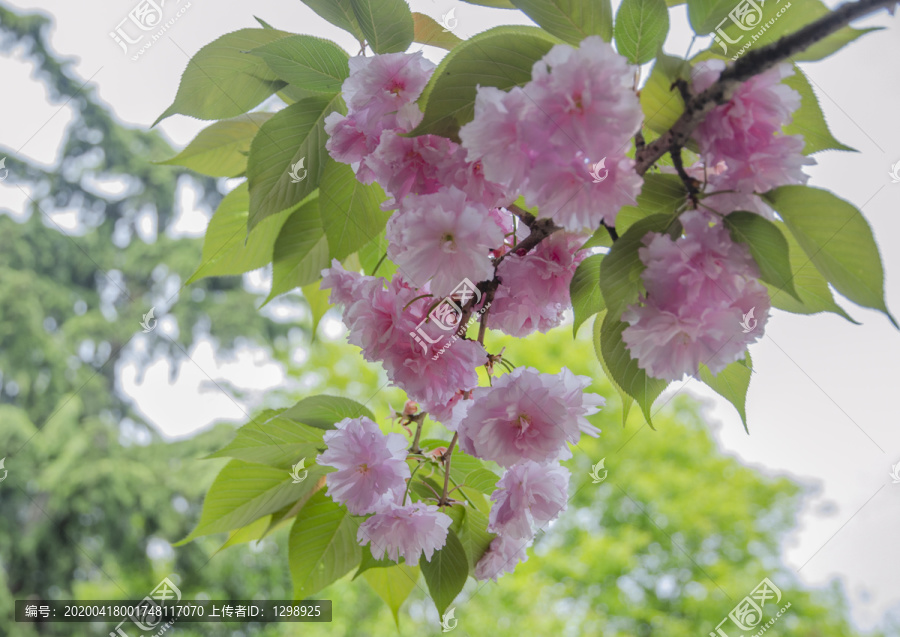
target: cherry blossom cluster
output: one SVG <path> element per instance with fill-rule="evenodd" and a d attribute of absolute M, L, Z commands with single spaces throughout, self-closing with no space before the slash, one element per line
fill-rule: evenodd
<path fill-rule="evenodd" d="M 780 186 L 806 183 L 809 177 L 803 171 L 803 166 L 815 164 L 815 160 L 802 154 L 804 143 L 802 135 L 786 135 L 781 133 L 783 127 L 792 121 L 792 115 L 800 106 L 800 93 L 781 82 L 794 73 L 791 64 L 783 63 L 742 83 L 728 103 L 714 108 L 693 134 L 701 153 L 701 162 L 694 166 L 691 174 L 706 183 L 704 205 L 724 214 L 737 210 L 756 212 L 770 219 L 774 218 L 773 210 L 756 195 Z M 726 67 L 722 60 L 708 60 L 697 66 L 692 85 L 695 91 L 702 92 L 715 82 Z"/>
<path fill-rule="evenodd" d="M 699 377 L 699 366 L 704 363 L 714 375 L 741 357 L 749 344 L 756 341 L 763 332 L 770 306 L 767 290 L 758 280 L 759 271 L 746 246 L 732 241 L 723 221 L 715 214 L 700 210 L 692 210 L 681 215 L 679 219 L 684 227 L 684 236 L 674 240 L 666 234 L 648 233 L 638 254 L 646 267 L 641 276 L 646 290 L 639 304 L 630 306 L 622 317 L 629 325 L 622 334 L 623 341 L 640 366 L 652 377 L 674 381 L 686 374 Z M 752 327 L 741 319 L 754 310 Z"/>
<path fill-rule="evenodd" d="M 571 457 L 569 445 L 600 432 L 586 420 L 604 404 L 602 397 L 585 392 L 591 381 L 564 368 L 556 376 L 522 367 L 495 378 L 492 365 L 503 357 L 489 355 L 481 341 L 466 338 L 466 327 L 477 318 L 489 327 L 519 338 L 559 326 L 571 303 L 569 288 L 576 269 L 589 252 L 580 248 L 601 224 L 613 227 L 621 207 L 634 204 L 644 181 L 627 154 L 644 118 L 634 88 L 634 68 L 599 37 L 591 36 L 577 48 L 558 44 L 534 65 L 530 81 L 509 91 L 479 87 L 472 120 L 459 130 L 459 142 L 434 134 L 408 136 L 424 119 L 417 102 L 435 67 L 418 53 L 354 57 L 342 91 L 349 112 L 326 117 L 327 149 L 335 160 L 351 165 L 362 184 L 378 183 L 388 196 L 381 208 L 393 211 L 386 227 L 387 255 L 398 268 L 391 280 L 346 270 L 336 259 L 322 274 L 332 302 L 341 305 L 350 340 L 369 361 L 381 363 L 390 381 L 454 434 L 461 451 L 504 468 L 493 494 L 488 530 L 497 535 L 475 568 L 477 579 L 495 579 L 522 561 L 538 527 L 555 519 L 566 508 L 569 472 L 558 463 Z M 645 292 L 625 312 L 622 339 L 637 364 L 655 378 L 677 380 L 706 366 L 714 375 L 741 357 L 749 344 L 761 337 L 770 309 L 769 296 L 747 246 L 733 242 L 721 215 L 748 209 L 773 219 L 773 213 L 757 195 L 779 185 L 805 182 L 802 138 L 781 133 L 799 104 L 799 95 L 781 82 L 792 70 L 781 65 L 743 84 L 728 103 L 714 109 L 695 133 L 701 160 L 686 173 L 702 184 L 701 206 L 679 214 L 677 234 L 647 233 L 639 250 Z M 451 520 L 440 508 L 450 504 L 446 492 L 432 504 L 411 500 L 409 459 L 437 461 L 447 472 L 454 446 L 426 455 L 399 434 L 383 434 L 371 419 L 346 419 L 325 435 L 326 449 L 318 463 L 337 470 L 327 475 L 328 494 L 355 515 L 367 515 L 356 538 L 377 558 L 427 560 L 445 544 Z M 558 228 L 528 250 L 518 248 L 532 231 L 520 221 L 551 220 Z M 692 89 L 702 92 L 720 76 L 725 64 L 710 60 L 697 70 Z M 471 303 L 452 301 L 463 280 L 478 294 Z M 480 388 L 477 369 L 484 365 L 492 385 Z M 412 401 L 402 412 L 408 423 L 417 417 Z M 488 283 L 489 303 L 474 285 Z"/>
<path fill-rule="evenodd" d="M 417 502 L 405 503 L 407 483 L 411 473 L 406 461 L 406 439 L 398 433 L 383 434 L 377 424 L 365 417 L 344 419 L 323 436 L 328 449 L 317 457 L 318 464 L 338 469 L 326 476 L 327 494 L 335 501 L 345 505 L 350 513 L 357 515 L 373 514 L 360 525 L 356 540 L 362 545 L 370 544 L 371 554 L 377 559 L 388 558 L 396 562 L 403 556 L 407 564 L 417 564 L 423 553 L 429 562 L 433 554 L 445 544 L 451 518 L 438 510 L 438 506 Z"/>
<path fill-rule="evenodd" d="M 713 109 L 693 134 L 700 150 L 701 161 L 686 172 L 705 184 L 704 210 L 690 210 L 679 216 L 685 235 L 676 239 L 656 233 L 648 233 L 638 254 L 646 267 L 641 276 L 646 292 L 622 317 L 630 324 L 621 335 L 631 355 L 651 377 L 678 381 L 685 373 L 698 378 L 701 363 L 714 374 L 743 357 L 747 346 L 761 338 L 771 305 L 766 288 L 759 281 L 759 270 L 745 245 L 734 242 L 719 215 L 745 209 L 773 220 L 774 212 L 758 195 L 778 186 L 805 183 L 808 177 L 801 168 L 815 161 L 802 155 L 803 136 L 782 134 L 782 128 L 791 122 L 792 114 L 800 105 L 800 94 L 780 82 L 794 72 L 789 64 L 782 64 L 743 83 L 728 102 Z M 697 67 L 692 88 L 700 93 L 717 80 L 726 66 L 719 60 L 708 60 Z"/>

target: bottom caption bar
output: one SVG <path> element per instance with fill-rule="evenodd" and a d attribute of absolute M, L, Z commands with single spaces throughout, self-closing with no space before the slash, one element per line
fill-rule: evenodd
<path fill-rule="evenodd" d="M 250 600 L 212 600 L 155 602 L 146 598 L 138 601 L 120 600 L 86 601 L 64 600 L 43 601 L 15 600 L 15 622 L 36 623 L 119 622 L 118 626 L 109 634 L 113 637 L 129 637 L 129 624 L 133 630 L 148 631 L 179 622 L 332 622 L 332 600 L 303 601 L 281 600 L 254 601 Z"/>

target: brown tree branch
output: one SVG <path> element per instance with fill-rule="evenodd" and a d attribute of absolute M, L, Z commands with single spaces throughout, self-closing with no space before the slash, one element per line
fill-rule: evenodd
<path fill-rule="evenodd" d="M 642 175 L 670 149 L 684 147 L 692 133 L 712 109 L 729 101 L 735 90 L 745 81 L 787 59 L 847 25 L 852 21 L 876 10 L 896 4 L 897 0 L 859 0 L 844 5 L 832 12 L 771 44 L 750 52 L 725 69 L 718 80 L 705 91 L 686 100 L 684 113 L 667 132 L 637 152 L 636 161 L 636 171 Z"/>

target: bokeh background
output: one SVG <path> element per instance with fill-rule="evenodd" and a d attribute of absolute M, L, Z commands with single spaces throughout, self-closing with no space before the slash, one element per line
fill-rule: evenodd
<path fill-rule="evenodd" d="M 9 475 L 0 485 L 0 635 L 107 635 L 112 624 L 55 624 L 37 630 L 12 623 L 12 600 L 29 598 L 140 599 L 168 575 L 188 598 L 290 598 L 285 527 L 263 540 L 220 549 L 226 536 L 206 538 L 175 548 L 198 520 L 203 495 L 225 460 L 202 458 L 228 442 L 237 426 L 265 407 L 283 407 L 314 393 L 340 394 L 367 404 L 387 428 L 390 405 L 401 406 L 403 397 L 346 342 L 334 311 L 314 325 L 311 310 L 299 294 L 288 294 L 258 310 L 269 290 L 266 270 L 184 284 L 199 262 L 203 231 L 220 198 L 235 185 L 155 163 L 176 154 L 206 123 L 177 115 L 151 131 L 150 125 L 172 100 L 186 62 L 203 45 L 227 32 L 256 25 L 255 15 L 281 29 L 332 38 L 355 54 L 354 41 L 295 0 L 196 0 L 166 35 L 134 62 L 107 35 L 136 4 L 131 1 L 0 0 L 0 155 L 10 173 L 0 184 L 0 453 Z M 588 325 L 573 343 L 570 324 L 524 341 L 489 337 L 515 363 L 555 373 L 563 366 L 590 376 L 609 406 L 593 420 L 604 432 L 575 448 L 570 509 L 538 538 L 527 562 L 495 584 L 469 583 L 457 602 L 458 635 L 707 635 L 764 576 L 776 583 L 793 607 L 771 630 L 783 635 L 900 635 L 900 488 L 888 475 L 900 458 L 896 401 L 900 336 L 882 315 L 845 304 L 860 327 L 832 315 L 803 317 L 777 312 L 753 353 L 755 372 L 748 403 L 749 436 L 732 407 L 692 381 L 674 385 L 658 400 L 655 432 L 634 413 L 623 428 L 619 401 L 592 355 Z M 885 27 L 821 62 L 804 65 L 836 137 L 860 152 L 818 154 L 811 181 L 858 205 L 873 227 L 885 263 L 888 306 L 900 313 L 900 187 L 888 174 L 899 158 L 900 19 L 883 11 L 858 25 Z M 349 576 L 319 595 L 335 602 L 333 624 L 175 625 L 169 635 L 418 635 L 439 633 L 439 620 L 420 583 L 395 618 L 364 579 Z M 521 14 L 445 0 L 411 0 L 411 8 L 439 19 L 453 7 L 462 38 L 501 23 L 529 23 Z M 690 37 L 683 5 L 675 9 L 666 52 L 685 55 Z M 608 480 L 593 485 L 588 471 L 604 457 Z M 146 335 L 139 324 L 152 306 L 160 323 Z M 424 47 L 435 62 L 443 52 Z"/>

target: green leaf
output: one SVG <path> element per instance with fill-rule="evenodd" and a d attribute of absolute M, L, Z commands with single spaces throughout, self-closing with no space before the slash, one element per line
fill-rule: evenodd
<path fill-rule="evenodd" d="M 826 311 L 835 313 L 858 325 L 835 301 L 827 281 L 815 267 L 782 221 L 776 221 L 775 224 L 781 231 L 789 246 L 789 256 L 792 273 L 792 282 L 800 298 L 799 302 L 785 293 L 780 289 L 765 283 L 773 306 L 789 312 L 806 315 Z"/>
<path fill-rule="evenodd" d="M 375 275 L 390 279 L 397 270 L 397 266 L 386 256 L 388 244 L 386 237 L 386 231 L 381 231 L 379 235 L 368 242 L 361 247 L 358 252 L 359 261 L 365 274 L 371 276 Z"/>
<path fill-rule="evenodd" d="M 616 217 L 615 228 L 620 234 L 624 234 L 637 221 L 656 214 L 664 214 L 672 217 L 686 202 L 686 190 L 680 178 L 676 175 L 657 173 L 644 174 L 644 182 L 641 192 L 636 198 L 637 206 L 623 206 Z"/>
<path fill-rule="evenodd" d="M 644 267 L 639 257 L 638 251 L 643 245 L 643 239 L 650 232 L 665 232 L 676 226 L 677 222 L 673 216 L 661 214 L 655 214 L 636 222 L 618 239 L 602 261 L 600 267 L 599 284 L 605 304 L 613 318 L 621 316 L 627 306 L 637 301 L 643 286 L 640 277 Z"/>
<path fill-rule="evenodd" d="M 643 64 L 652 60 L 656 57 L 657 52 L 664 42 L 669 29 L 668 9 L 664 0 L 623 0 L 616 15 L 615 22 L 615 41 L 618 52 L 634 64 Z"/>
<path fill-rule="evenodd" d="M 318 187 L 325 166 L 329 159 L 325 146 L 327 136 L 324 131 L 324 119 L 331 113 L 343 107 L 340 95 L 330 99 L 323 97 L 306 98 L 281 110 L 263 125 L 251 145 L 247 172 L 250 194 L 250 217 L 248 225 L 251 229 L 268 216 L 278 213 L 307 197 Z M 302 166 L 297 166 L 296 174 L 302 178 L 297 184 L 292 176 L 292 168 L 302 162 Z"/>
<path fill-rule="evenodd" d="M 595 354 L 607 378 L 616 390 L 622 401 L 622 425 L 625 426 L 629 412 L 634 400 L 616 381 L 603 356 L 601 344 L 601 339 L 602 327 L 607 311 L 604 309 L 599 312 L 594 321 L 592 332 L 592 337 Z"/>
<path fill-rule="evenodd" d="M 368 44 L 375 53 L 380 54 L 405 51 L 413 41 L 414 33 L 414 25 L 412 15 L 405 0 L 351 0 L 350 4 Z"/>
<path fill-rule="evenodd" d="M 564 41 L 577 47 L 583 39 L 591 35 L 600 35 L 607 43 L 611 40 L 613 29 L 613 15 L 610 0 L 512 0 L 513 4 L 527 15 L 537 24 L 548 32 Z"/>
<path fill-rule="evenodd" d="M 249 54 L 260 56 L 279 79 L 306 90 L 334 95 L 340 93 L 342 84 L 349 74 L 348 55 L 340 46 L 328 40 L 306 35 L 292 35 L 251 50 Z"/>
<path fill-rule="evenodd" d="M 197 270 L 188 280 L 188 284 L 205 277 L 216 276 L 236 275 L 262 267 L 271 261 L 273 248 L 282 226 L 294 209 L 288 209 L 266 218 L 247 235 L 247 224 L 250 201 L 246 181 L 224 197 L 210 222 L 205 235 L 200 265 Z"/>
<path fill-rule="evenodd" d="M 318 395 L 305 398 L 283 412 L 282 417 L 291 419 L 297 422 L 301 422 L 310 426 L 328 430 L 334 429 L 334 424 L 346 418 L 355 418 L 364 416 L 372 420 L 376 419 L 371 411 L 361 404 L 351 399 L 326 395 Z"/>
<path fill-rule="evenodd" d="M 293 289 L 310 284 L 320 279 L 322 269 L 329 267 L 328 248 L 320 216 L 318 198 L 313 198 L 294 212 L 283 225 L 274 246 L 272 284 L 272 288 L 266 303 L 277 296 Z"/>
<path fill-rule="evenodd" d="M 533 64 L 545 55 L 558 41 L 537 27 L 500 26 L 478 34 L 457 46 L 444 57 L 425 89 L 419 103 L 425 103 L 424 119 L 411 135 L 431 133 L 457 138 L 459 127 L 473 119 L 477 87 L 493 86 L 505 91 L 531 81 Z"/>
<path fill-rule="evenodd" d="M 687 0 L 688 14 L 690 24 L 695 33 L 699 36 L 708 34 L 715 30 L 722 20 L 726 18 L 729 12 L 736 7 L 734 0 Z"/>
<path fill-rule="evenodd" d="M 321 17 L 338 27 L 350 33 L 360 42 L 364 41 L 364 36 L 359 24 L 354 13 L 351 0 L 301 0 L 306 5 Z"/>
<path fill-rule="evenodd" d="M 432 18 L 422 13 L 413 12 L 414 32 L 414 41 L 423 44 L 442 48 L 449 51 L 462 42 L 463 40 L 444 28 Z"/>
<path fill-rule="evenodd" d="M 359 182 L 349 166 L 335 162 L 329 162 L 326 166 L 321 182 L 320 211 L 323 227 L 328 243 L 330 257 L 341 260 L 378 236 L 384 228 L 390 213 L 381 210 L 380 205 L 386 198 L 381 188 L 376 184 L 367 185 Z"/>
<path fill-rule="evenodd" d="M 289 558 L 291 575 L 294 586 L 294 597 L 299 600 L 309 598 L 353 569 L 361 560 L 361 548 L 356 539 L 358 524 L 344 507 L 337 504 L 323 491 L 318 491 L 310 499 L 300 512 L 291 530 L 289 540 Z"/>
<path fill-rule="evenodd" d="M 701 380 L 707 385 L 730 402 L 737 410 L 742 420 L 745 430 L 749 434 L 746 415 L 746 398 L 752 374 L 752 362 L 748 352 L 745 361 L 731 363 L 723 370 L 716 375 L 712 374 L 708 367 L 701 364 L 699 368 Z"/>
<path fill-rule="evenodd" d="M 660 53 L 643 88 L 640 93 L 640 100 L 645 119 L 644 125 L 652 131 L 661 134 L 669 130 L 684 111 L 684 103 L 679 92 L 672 85 L 675 80 L 679 78 L 687 80 L 691 78 L 691 68 L 689 63 L 682 59 Z M 696 63 L 695 69 L 702 69 L 707 60 L 701 60 Z"/>
<path fill-rule="evenodd" d="M 465 486 L 478 491 L 487 495 L 491 494 L 496 489 L 496 485 L 499 478 L 496 474 L 489 470 L 482 468 L 478 468 L 468 473 L 463 480 Z M 454 452 L 454 462 L 456 459 L 456 452 Z"/>
<path fill-rule="evenodd" d="M 247 158 L 251 142 L 261 126 L 271 117 L 271 113 L 247 113 L 234 118 L 214 123 L 204 129 L 189 143 L 187 147 L 174 157 L 158 163 L 183 166 L 199 173 L 215 177 L 234 177 L 241 174 L 246 170 Z"/>
<path fill-rule="evenodd" d="M 295 484 L 288 470 L 236 460 L 231 460 L 220 472 L 207 493 L 198 525 L 179 545 L 183 544 L 200 536 L 227 531 L 245 526 L 296 501 L 317 488 L 318 481 L 326 472 L 325 468 L 312 464 L 306 480 Z"/>
<path fill-rule="evenodd" d="M 803 153 L 807 155 L 824 150 L 831 149 L 849 151 L 856 150 L 841 143 L 831 134 L 815 93 L 806 76 L 801 69 L 794 64 L 794 74 L 781 82 L 799 92 L 801 99 L 801 106 L 792 114 L 792 122 L 783 128 L 784 133 L 789 135 L 802 134 L 804 141 Z"/>
<path fill-rule="evenodd" d="M 626 392 L 635 399 L 641 409 L 648 424 L 652 425 L 650 410 L 654 401 L 668 385 L 667 381 L 651 378 L 646 373 L 631 356 L 622 339 L 622 333 L 628 324 L 619 320 L 611 313 L 607 313 L 602 324 L 599 336 L 601 352 L 614 381 Z"/>
<path fill-rule="evenodd" d="M 244 52 L 285 37 L 291 34 L 279 30 L 246 28 L 224 35 L 203 47 L 189 62 L 184 72 L 174 101 L 160 116 L 153 125 L 174 114 L 183 114 L 206 120 L 231 118 L 249 111 L 285 85 L 268 68 L 263 60 Z"/>
<path fill-rule="evenodd" d="M 742 48 L 749 45 L 756 48 L 775 42 L 782 37 L 793 33 L 832 12 L 819 0 L 793 0 L 784 4 L 774 3 L 767 5 L 760 3 L 748 6 L 749 11 L 737 21 L 728 15 L 734 6 L 719 11 L 719 20 L 724 22 L 722 26 L 722 39 L 728 49 L 721 52 L 733 60 L 739 56 Z M 858 30 L 848 26 L 830 35 L 792 57 L 792 61 L 816 61 L 833 53 L 870 30 Z M 722 49 L 722 44 L 715 43 L 711 46 L 717 53 Z"/>
<path fill-rule="evenodd" d="M 605 307 L 599 284 L 600 268 L 604 255 L 598 254 L 588 257 L 578 265 L 570 284 L 570 295 L 574 313 L 573 337 L 577 336 L 578 329 L 585 321 Z"/>
<path fill-rule="evenodd" d="M 318 326 L 322 318 L 325 314 L 332 306 L 329 300 L 330 290 L 324 290 L 320 288 L 320 284 L 318 281 L 302 287 L 303 296 L 309 307 L 311 314 L 311 326 L 312 340 L 315 341 Z"/>
<path fill-rule="evenodd" d="M 373 589 L 389 607 L 399 631 L 399 610 L 402 604 L 416 587 L 420 571 L 419 566 L 408 566 L 404 564 L 395 564 L 387 568 L 369 570 L 363 574 L 365 579 Z"/>
<path fill-rule="evenodd" d="M 220 450 L 210 454 L 207 458 L 228 457 L 252 463 L 262 464 L 285 469 L 292 466 L 302 458 L 307 458 L 309 464 L 324 446 L 322 429 L 306 425 L 284 416 L 284 410 L 265 412 L 256 417 L 253 421 L 239 428 L 233 441 Z"/>
<path fill-rule="evenodd" d="M 234 531 L 230 532 L 228 539 L 215 553 L 218 553 L 225 549 L 235 545 L 261 539 L 265 534 L 271 520 L 271 515 L 261 518 L 250 524 Z"/>
<path fill-rule="evenodd" d="M 747 245 L 760 270 L 761 280 L 785 291 L 800 300 L 792 281 L 793 273 L 791 269 L 788 243 L 781 231 L 775 224 L 759 215 L 751 212 L 738 211 L 725 216 L 724 221 L 730 232 L 733 240 Z"/>
<path fill-rule="evenodd" d="M 468 577 L 468 559 L 465 550 L 456 534 L 448 530 L 446 545 L 432 555 L 432 559 L 428 562 L 423 554 L 420 560 L 419 565 L 426 581 L 431 596 L 436 606 L 439 615 L 443 615 L 447 608 L 461 591 Z"/>
<path fill-rule="evenodd" d="M 508 0 L 461 0 L 465 3 L 476 5 L 495 8 L 513 9 L 517 8 Z"/>
<path fill-rule="evenodd" d="M 837 291 L 854 303 L 883 312 L 895 327 L 900 327 L 887 308 L 884 297 L 884 272 L 879 252 L 870 227 L 857 208 L 828 191 L 806 186 L 783 186 L 767 193 L 765 197 L 782 218 L 801 247 L 819 271 Z"/>
<path fill-rule="evenodd" d="M 361 561 L 357 570 L 353 578 L 354 580 L 370 569 L 387 568 L 399 564 L 387 558 L 379 559 L 373 558 L 370 548 L 364 548 L 362 551 Z M 400 563 L 403 563 L 404 558 L 400 557 Z"/>
<path fill-rule="evenodd" d="M 487 531 L 488 517 L 481 512 L 471 507 L 460 505 L 454 505 L 451 509 L 462 509 L 462 514 L 459 526 L 458 538 L 466 554 L 469 567 L 473 572 L 477 563 L 488 549 L 496 535 Z"/>

